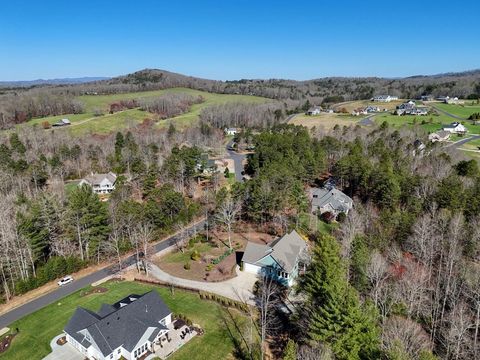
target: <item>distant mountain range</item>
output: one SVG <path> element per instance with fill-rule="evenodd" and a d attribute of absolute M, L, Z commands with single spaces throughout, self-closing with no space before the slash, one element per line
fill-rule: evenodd
<path fill-rule="evenodd" d="M 0 81 L 0 87 L 28 87 L 40 85 L 59 85 L 78 84 L 91 82 L 103 80 L 108 80 L 110 77 L 81 77 L 79 78 L 67 78 L 47 79 L 43 79 L 20 81 Z"/>

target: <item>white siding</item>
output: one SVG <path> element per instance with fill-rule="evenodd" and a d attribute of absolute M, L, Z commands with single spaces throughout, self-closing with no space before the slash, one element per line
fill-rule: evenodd
<path fill-rule="evenodd" d="M 251 264 L 244 262 L 244 271 L 249 272 L 249 273 L 260 274 L 262 268 L 259 266 Z"/>

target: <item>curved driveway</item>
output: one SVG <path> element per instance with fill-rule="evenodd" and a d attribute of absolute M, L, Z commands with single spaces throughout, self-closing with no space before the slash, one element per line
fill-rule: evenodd
<path fill-rule="evenodd" d="M 203 282 L 180 278 L 168 274 L 153 263 L 149 263 L 149 274 L 159 280 L 166 283 L 213 293 L 238 301 L 245 302 L 254 305 L 254 296 L 252 292 L 255 283 L 258 279 L 255 274 L 239 271 L 237 266 L 237 277 L 221 282 Z"/>

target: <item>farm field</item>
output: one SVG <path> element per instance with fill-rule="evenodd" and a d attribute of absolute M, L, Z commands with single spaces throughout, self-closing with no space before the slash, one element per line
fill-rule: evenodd
<path fill-rule="evenodd" d="M 144 99 L 151 99 L 169 93 L 184 93 L 193 96 L 201 96 L 206 100 L 202 103 L 193 105 L 189 112 L 167 120 L 162 120 L 157 123 L 157 127 L 166 127 L 171 121 L 176 126 L 180 128 L 185 128 L 197 120 L 202 109 L 209 106 L 231 102 L 262 103 L 269 101 L 269 99 L 254 96 L 242 95 L 217 94 L 185 88 L 175 88 L 171 89 L 142 92 L 107 95 L 88 95 L 80 96 L 77 98 L 85 104 L 85 113 L 81 114 L 72 114 L 33 119 L 26 124 L 40 126 L 45 122 L 52 124 L 63 118 L 67 118 L 71 121 L 72 125 L 62 128 L 56 128 L 56 130 L 65 131 L 69 131 L 76 135 L 81 135 L 89 133 L 103 134 L 107 134 L 113 131 L 121 130 L 140 123 L 145 119 L 149 119 L 158 120 L 157 115 L 138 109 L 131 109 L 117 112 L 113 114 L 108 113 L 110 104 L 121 100 Z M 95 116 L 96 110 L 101 112 L 105 115 Z"/>
<path fill-rule="evenodd" d="M 473 102 L 471 101 L 465 101 L 465 105 L 459 105 L 439 103 L 434 104 L 434 107 L 436 107 L 451 114 L 456 115 L 462 117 L 466 119 L 473 113 L 477 113 L 480 112 L 480 105 L 469 105 Z"/>
<path fill-rule="evenodd" d="M 333 113 L 332 114 L 326 113 L 322 113 L 319 115 L 315 115 L 311 116 L 303 114 L 298 114 L 290 120 L 290 124 L 305 126 L 310 128 L 315 127 L 319 128 L 332 129 L 335 125 L 344 126 L 349 126 L 354 125 L 364 117 L 356 117 L 348 115 L 339 114 Z"/>
<path fill-rule="evenodd" d="M 334 107 L 338 110 L 342 108 L 344 108 L 350 113 L 355 109 L 359 108 L 363 108 L 369 106 L 375 106 L 380 108 L 381 109 L 386 109 L 390 111 L 395 109 L 398 105 L 402 104 L 406 100 L 402 100 L 392 101 L 388 103 L 376 102 L 369 100 L 359 100 L 355 101 L 347 102 L 340 104 L 342 105 L 334 105 Z"/>
<path fill-rule="evenodd" d="M 226 310 L 213 302 L 201 300 L 198 295 L 180 290 L 175 290 L 173 295 L 168 288 L 150 286 L 134 282 L 109 282 L 101 285 L 109 290 L 104 293 L 95 293 L 85 296 L 81 296 L 81 291 L 75 293 L 62 299 L 60 302 L 52 304 L 11 324 L 10 328 L 14 329 L 18 327 L 20 331 L 13 341 L 10 349 L 1 355 L 2 359 L 13 359 L 17 360 L 30 359 L 41 359 L 51 351 L 49 344 L 53 337 L 60 333 L 78 305 L 92 310 L 97 311 L 102 303 L 113 303 L 132 293 L 141 294 L 153 289 L 159 292 L 165 302 L 175 314 L 183 314 L 196 323 L 200 324 L 205 331 L 204 336 L 197 336 L 186 345 L 173 354 L 169 359 L 175 360 L 212 359 L 227 359 L 234 350 L 234 342 L 226 329 L 222 315 Z M 230 309 L 230 312 L 241 326 L 246 319 L 238 312 Z M 238 334 L 233 325 L 228 328 L 236 337 Z"/>

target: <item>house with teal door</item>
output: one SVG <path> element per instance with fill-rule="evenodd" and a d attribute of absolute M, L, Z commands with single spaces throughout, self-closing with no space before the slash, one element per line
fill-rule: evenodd
<path fill-rule="evenodd" d="M 280 283 L 286 286 L 292 286 L 298 276 L 299 272 L 304 270 L 304 264 L 302 262 L 303 256 L 308 250 L 308 246 L 304 239 L 294 230 L 292 232 L 281 237 L 268 244 L 260 244 L 248 242 L 242 258 L 243 267 L 244 271 L 273 278 Z"/>

